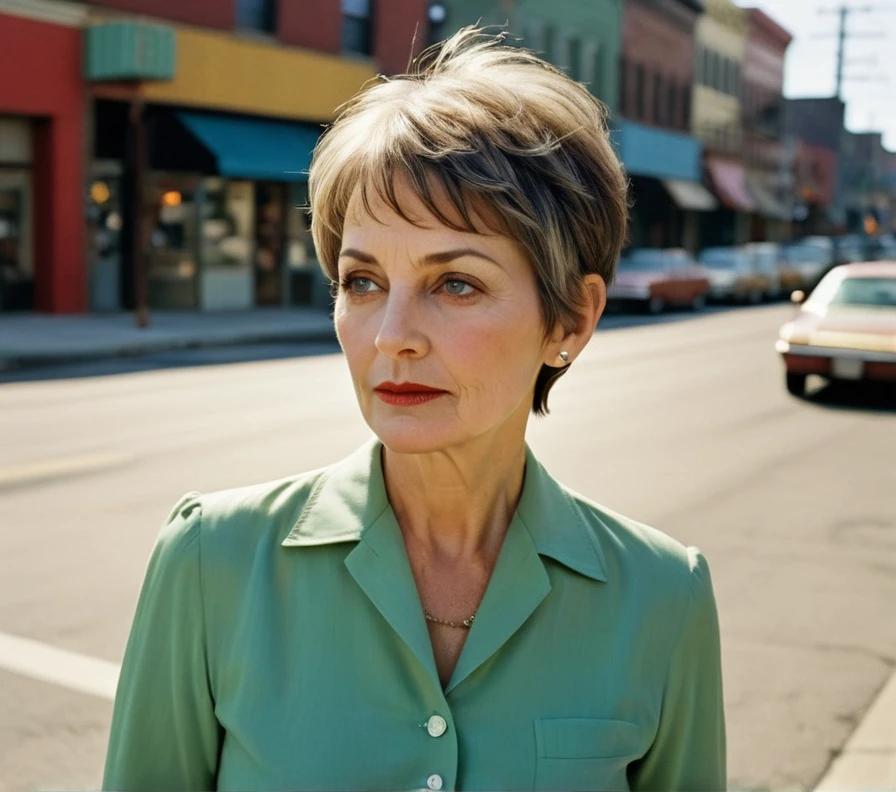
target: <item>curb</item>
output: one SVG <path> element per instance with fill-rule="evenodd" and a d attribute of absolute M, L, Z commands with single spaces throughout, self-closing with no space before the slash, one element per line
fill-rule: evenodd
<path fill-rule="evenodd" d="M 337 341 L 333 327 L 319 329 L 311 328 L 302 330 L 248 333 L 239 336 L 198 338 L 194 337 L 168 338 L 134 342 L 116 346 L 78 350 L 64 353 L 56 352 L 5 355 L 0 358 L 0 371 L 10 372 L 18 370 L 120 358 L 130 358 L 162 352 L 192 349 L 249 345 L 270 343 L 309 342 Z"/>
<path fill-rule="evenodd" d="M 891 792 L 896 789 L 896 672 L 893 672 L 881 690 L 840 754 L 834 760 L 818 784 L 814 787 L 815 792 L 841 792 L 845 790 L 862 790 L 866 792 Z"/>

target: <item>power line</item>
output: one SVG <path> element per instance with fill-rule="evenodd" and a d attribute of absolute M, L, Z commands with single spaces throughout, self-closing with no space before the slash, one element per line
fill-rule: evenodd
<path fill-rule="evenodd" d="M 848 28 L 848 23 L 852 14 L 871 13 L 878 11 L 888 11 L 893 10 L 893 6 L 884 6 L 867 4 L 859 6 L 843 4 L 832 8 L 820 9 L 818 13 L 834 13 L 838 15 L 837 46 L 835 96 L 843 101 L 843 83 L 845 79 L 856 80 L 861 78 L 849 76 L 844 74 L 846 44 L 849 39 L 866 38 L 879 38 L 884 37 L 884 33 L 849 33 Z"/>

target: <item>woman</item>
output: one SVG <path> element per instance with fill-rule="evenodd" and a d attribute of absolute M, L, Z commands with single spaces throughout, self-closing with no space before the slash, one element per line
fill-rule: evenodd
<path fill-rule="evenodd" d="M 725 741 L 717 622 L 709 570 L 699 551 L 574 494 L 551 478 L 524 442 L 528 414 L 546 414 L 548 391 L 587 345 L 603 309 L 626 224 L 626 184 L 608 139 L 602 108 L 585 89 L 527 51 L 510 48 L 471 28 L 420 58 L 412 74 L 379 83 L 349 102 L 317 147 L 310 173 L 312 230 L 322 265 L 337 287 L 334 320 L 364 418 L 377 437 L 331 467 L 273 482 L 204 495 L 189 493 L 175 506 L 153 552 L 127 648 L 115 706 L 104 783 L 106 789 L 602 789 L 721 789 L 725 783 Z"/>

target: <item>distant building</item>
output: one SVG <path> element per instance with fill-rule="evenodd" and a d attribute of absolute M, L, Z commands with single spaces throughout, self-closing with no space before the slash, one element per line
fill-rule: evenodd
<path fill-rule="evenodd" d="M 633 204 L 630 242 L 632 246 L 666 247 L 683 246 L 694 250 L 698 245 L 698 214 L 716 208 L 716 201 L 701 184 L 701 144 L 690 134 L 691 116 L 691 99 L 694 88 L 694 43 L 695 27 L 703 6 L 702 0 L 627 0 L 624 9 L 618 116 L 614 122 L 614 136 L 620 156 L 631 179 Z"/>
<path fill-rule="evenodd" d="M 840 175 L 846 226 L 848 232 L 875 234 L 893 230 L 892 201 L 895 194 L 891 165 L 895 156 L 883 148 L 881 132 L 855 132 L 844 131 L 842 143 Z"/>
<path fill-rule="evenodd" d="M 735 244 L 745 242 L 750 238 L 750 215 L 755 209 L 755 202 L 748 188 L 743 153 L 744 136 L 741 103 L 747 29 L 747 12 L 729 0 L 707 0 L 706 11 L 698 20 L 696 32 L 695 67 L 695 81 L 692 105 L 692 131 L 704 146 L 704 162 L 710 184 L 720 204 L 719 210 L 702 216 L 701 240 L 706 244 Z"/>
<path fill-rule="evenodd" d="M 760 9 L 747 10 L 747 35 L 743 69 L 742 118 L 744 133 L 744 157 L 747 170 L 747 185 L 755 203 L 750 236 L 754 240 L 785 239 L 790 235 L 793 216 L 793 147 L 787 145 L 784 134 L 784 102 L 783 95 L 784 65 L 787 49 L 793 37 Z"/>
<path fill-rule="evenodd" d="M 785 100 L 785 137 L 794 152 L 795 195 L 796 203 L 794 208 L 795 230 L 800 234 L 832 233 L 844 229 L 846 216 L 843 202 L 840 173 L 844 126 L 845 105 L 839 98 L 829 97 L 789 99 Z"/>
<path fill-rule="evenodd" d="M 462 26 L 476 23 L 506 30 L 510 35 L 509 41 L 533 50 L 552 63 L 562 68 L 574 79 L 585 84 L 612 112 L 617 109 L 618 76 L 623 0 L 600 0 L 596 3 L 573 0 L 446 0 L 430 5 L 430 16 L 435 5 L 440 22 L 433 32 L 433 37 L 444 38 Z"/>

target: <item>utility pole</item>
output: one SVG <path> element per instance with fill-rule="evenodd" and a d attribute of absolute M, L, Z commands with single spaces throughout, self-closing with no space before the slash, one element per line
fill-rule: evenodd
<path fill-rule="evenodd" d="M 879 10 L 890 10 L 885 8 L 879 8 L 872 5 L 853 6 L 842 2 L 839 6 L 820 10 L 819 13 L 836 13 L 838 17 L 837 44 L 835 86 L 835 97 L 843 101 L 843 84 L 846 79 L 852 79 L 844 74 L 846 63 L 845 50 L 849 39 L 858 38 L 879 38 L 884 35 L 880 33 L 849 33 L 849 22 L 851 15 L 859 13 L 869 13 Z"/>

